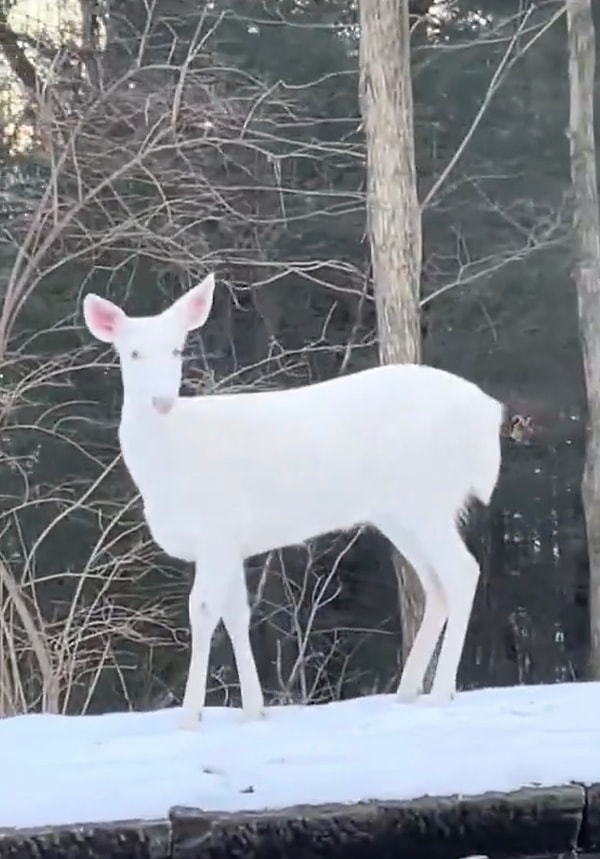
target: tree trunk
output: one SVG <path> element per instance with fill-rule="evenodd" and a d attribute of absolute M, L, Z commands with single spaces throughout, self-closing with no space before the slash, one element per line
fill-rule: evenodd
<path fill-rule="evenodd" d="M 574 230 L 577 249 L 577 264 L 575 273 L 578 295 L 579 317 L 589 415 L 589 424 L 582 492 L 586 523 L 590 570 L 590 591 L 591 673 L 595 679 L 600 679 L 600 223 L 598 207 L 594 121 L 595 35 L 590 0 L 566 0 L 568 35 L 570 95 L 570 156 L 574 201 Z"/>
<path fill-rule="evenodd" d="M 360 94 L 367 148 L 367 211 L 378 328 L 380 360 L 385 363 L 420 361 L 419 291 L 421 259 L 421 226 L 416 184 L 414 149 L 412 88 L 410 64 L 409 0 L 360 0 Z M 412 644 L 422 611 L 421 589 L 413 571 L 395 553 L 394 562 L 399 583 L 404 659 Z"/>

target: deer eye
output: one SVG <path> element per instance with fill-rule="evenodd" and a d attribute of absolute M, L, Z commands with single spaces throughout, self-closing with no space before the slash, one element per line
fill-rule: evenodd
<path fill-rule="evenodd" d="M 139 351 L 137 350 L 132 350 L 131 354 L 131 358 L 136 360 L 140 358 L 141 356 Z"/>

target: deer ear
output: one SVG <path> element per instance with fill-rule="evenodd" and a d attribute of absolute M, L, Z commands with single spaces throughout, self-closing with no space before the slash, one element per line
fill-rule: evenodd
<path fill-rule="evenodd" d="M 211 273 L 199 284 L 188 291 L 173 304 L 171 309 L 180 316 L 187 331 L 193 330 L 202 327 L 205 323 L 211 311 L 215 286 L 215 274 Z"/>
<path fill-rule="evenodd" d="M 110 301 L 94 294 L 90 293 L 85 296 L 83 303 L 84 320 L 91 334 L 100 341 L 108 343 L 113 343 L 119 334 L 127 317 L 123 310 Z"/>

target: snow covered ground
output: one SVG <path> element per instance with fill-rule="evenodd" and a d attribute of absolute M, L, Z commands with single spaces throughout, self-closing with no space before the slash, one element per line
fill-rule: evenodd
<path fill-rule="evenodd" d="M 416 798 L 425 795 L 477 794 L 489 790 L 509 791 L 524 786 L 600 781 L 600 682 L 474 691 L 460 694 L 448 708 L 398 703 L 393 696 L 375 696 L 322 706 L 272 708 L 262 723 L 243 723 L 237 710 L 210 708 L 196 734 L 177 730 L 180 710 L 79 717 L 28 715 L 0 721 L 0 826 L 29 826 L 142 818 L 164 818 L 172 805 L 187 805 L 209 810 L 255 810 L 290 805 Z"/>

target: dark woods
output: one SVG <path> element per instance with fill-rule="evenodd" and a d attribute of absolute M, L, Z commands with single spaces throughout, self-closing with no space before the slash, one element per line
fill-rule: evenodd
<path fill-rule="evenodd" d="M 5 119 L 0 297 L 5 301 L 0 326 L 0 712 L 40 708 L 75 711 L 164 706 L 179 700 L 188 664 L 186 602 L 190 570 L 161 554 L 149 537 L 118 452 L 116 432 L 120 395 L 114 357 L 84 336 L 78 307 L 88 288 L 123 302 L 131 313 L 154 312 L 211 268 L 220 280 L 214 316 L 201 336 L 190 338 L 186 368 L 187 392 L 291 386 L 359 369 L 377 361 L 375 318 L 365 227 L 365 154 L 357 100 L 356 9 L 347 2 L 217 3 L 199 19 L 197 3 L 160 2 L 148 18 L 144 4 L 127 0 L 108 9 L 84 5 L 84 41 L 40 42 L 41 55 L 66 57 L 43 105 L 32 98 L 16 117 Z M 490 511 L 475 510 L 466 536 L 484 571 L 461 670 L 463 687 L 559 681 L 586 676 L 589 650 L 586 540 L 580 497 L 586 419 L 569 221 L 568 85 L 565 34 L 561 21 L 548 27 L 556 3 L 463 2 L 441 17 L 430 3 L 414 3 L 413 60 L 416 154 L 420 199 L 427 199 L 485 101 L 486 108 L 469 145 L 423 209 L 422 331 L 424 360 L 471 378 L 508 405 L 501 480 Z M 265 689 L 270 701 L 319 701 L 394 688 L 401 642 L 395 579 L 387 543 L 381 536 L 363 529 L 252 559 L 247 568 L 255 615 L 254 642 Z M 236 676 L 224 634 L 212 660 L 212 701 L 237 701 Z M 0 41 L 17 77 L 22 71 L 13 36 L 32 39 L 4 20 Z M 527 32 L 540 34 L 530 47 L 519 29 L 526 13 Z"/>

